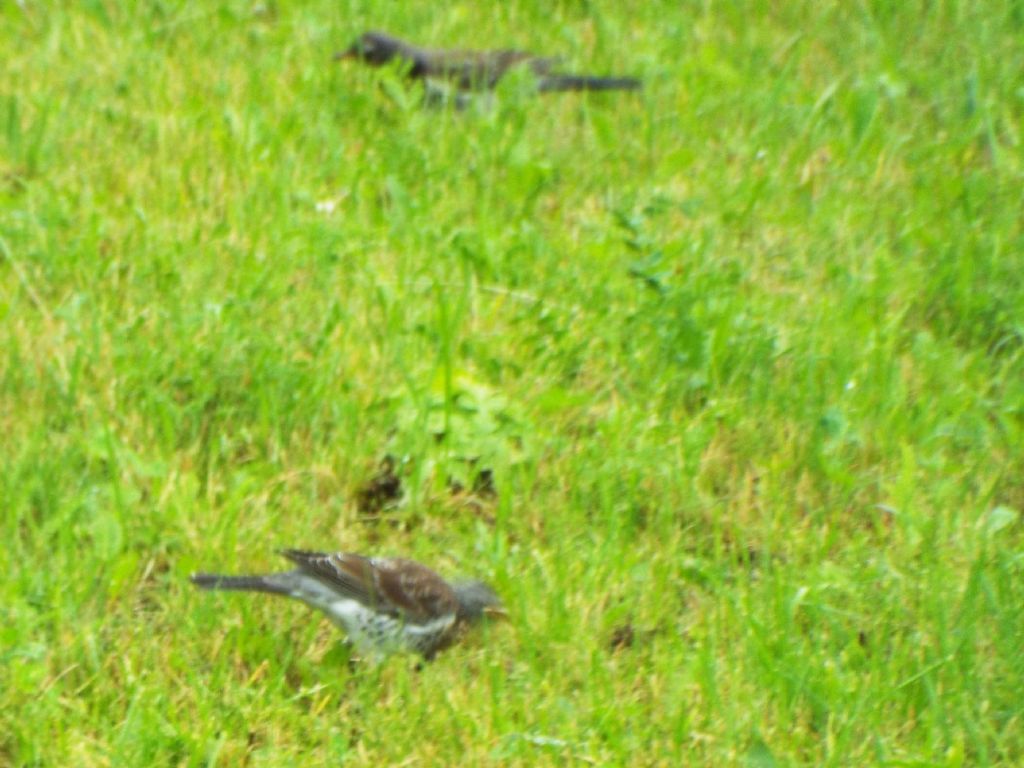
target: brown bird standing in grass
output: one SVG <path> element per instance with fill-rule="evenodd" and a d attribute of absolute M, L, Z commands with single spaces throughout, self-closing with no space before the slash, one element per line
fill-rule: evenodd
<path fill-rule="evenodd" d="M 428 567 L 414 561 L 400 558 L 373 558 L 351 553 L 324 553 L 296 550 L 285 550 L 280 553 L 298 567 L 290 571 L 263 575 L 236 576 L 200 573 L 191 575 L 191 582 L 203 589 L 257 591 L 294 598 L 322 611 L 348 634 L 349 639 L 363 652 L 378 657 L 399 651 L 419 653 L 429 661 L 439 651 L 457 641 L 465 628 L 486 616 L 505 616 L 500 601 L 490 587 L 478 581 L 449 583 Z"/>
<path fill-rule="evenodd" d="M 491 90 L 510 69 L 519 66 L 527 67 L 537 78 L 537 87 L 540 92 L 577 91 L 638 90 L 641 86 L 640 80 L 632 77 L 612 77 L 558 73 L 554 71 L 560 60 L 556 58 L 540 57 L 524 51 L 510 49 L 483 51 L 432 49 L 416 46 L 384 33 L 371 31 L 361 35 L 345 50 L 335 54 L 335 60 L 358 60 L 373 66 L 381 66 L 397 61 L 405 65 L 407 77 L 419 80 L 446 80 L 462 90 Z"/>

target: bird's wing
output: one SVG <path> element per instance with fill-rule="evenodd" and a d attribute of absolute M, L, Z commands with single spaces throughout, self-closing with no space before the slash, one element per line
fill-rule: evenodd
<path fill-rule="evenodd" d="M 531 71 L 537 76 L 542 76 L 551 73 L 554 69 L 562 64 L 563 60 L 561 57 L 538 57 L 534 56 L 529 58 L 528 65 Z"/>
<path fill-rule="evenodd" d="M 440 75 L 453 81 L 462 89 L 492 89 L 510 67 L 525 61 L 532 62 L 536 60 L 529 52 L 509 49 L 495 51 L 439 50 L 432 51 L 430 59 L 432 74 Z"/>
<path fill-rule="evenodd" d="M 401 617 L 407 621 L 421 623 L 442 613 L 454 613 L 457 608 L 457 599 L 451 587 L 433 571 L 417 562 L 395 558 L 369 558 L 353 553 L 324 553 L 299 550 L 286 550 L 281 553 L 298 566 L 301 571 L 317 579 L 339 593 L 373 609 Z"/>
<path fill-rule="evenodd" d="M 347 553 L 327 553 L 290 549 L 281 551 L 282 555 L 297 565 L 301 571 L 323 583 L 342 596 L 347 597 L 369 607 L 388 612 L 395 612 L 387 600 L 382 598 L 375 587 L 374 568 L 369 558 Z"/>
<path fill-rule="evenodd" d="M 454 615 L 458 608 L 458 600 L 452 587 L 434 571 L 415 561 L 397 558 L 373 558 L 373 563 L 378 593 L 391 604 L 397 607 L 408 621 L 422 623 L 444 615 Z"/>

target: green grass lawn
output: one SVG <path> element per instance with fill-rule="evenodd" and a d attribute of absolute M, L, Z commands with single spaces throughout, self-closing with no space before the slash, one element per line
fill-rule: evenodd
<path fill-rule="evenodd" d="M 0 3 L 0 708 L 0 766 L 576 765 L 901 766 L 1021 765 L 1024 746 L 1024 5 L 1007 1 L 443 3 L 30 0 Z M 488 579 L 505 599 L 512 621 L 484 628 L 421 669 L 407 656 L 374 667 L 354 659 L 330 623 L 296 603 L 252 595 L 199 593 L 187 581 L 194 569 L 249 572 L 280 568 L 283 546 L 407 555 L 453 575 Z M 518 47 L 565 56 L 568 70 L 643 76 L 642 94 L 528 96 L 523 77 L 504 84 L 491 108 L 424 110 L 396 73 L 331 62 L 331 54 L 365 28 L 382 28 L 425 44 Z M 395 456 L 405 495 L 380 511 L 360 509 L 359 494 L 386 454 Z M 471 490 L 488 469 L 497 493 Z"/>

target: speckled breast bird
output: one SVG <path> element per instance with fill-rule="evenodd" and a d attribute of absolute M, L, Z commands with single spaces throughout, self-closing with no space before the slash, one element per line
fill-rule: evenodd
<path fill-rule="evenodd" d="M 349 639 L 361 652 L 378 658 L 400 651 L 418 653 L 428 660 L 457 640 L 465 628 L 486 616 L 504 616 L 500 601 L 491 588 L 479 581 L 449 583 L 428 567 L 409 559 L 368 557 L 351 553 L 326 553 L 285 549 L 281 554 L 297 566 L 294 570 L 266 575 L 225 575 L 198 573 L 191 575 L 192 583 L 203 589 L 254 591 L 292 597 L 320 610 L 347 633 Z"/>
<path fill-rule="evenodd" d="M 540 92 L 574 91 L 636 90 L 642 86 L 637 78 L 565 74 L 554 72 L 560 59 L 536 56 L 528 52 L 511 49 L 480 51 L 433 49 L 416 46 L 382 32 L 371 31 L 362 34 L 345 50 L 335 54 L 335 60 L 355 59 L 373 66 L 381 66 L 397 60 L 403 63 L 410 78 L 422 80 L 432 79 L 445 80 L 464 90 L 482 90 L 493 89 L 499 80 L 513 67 L 526 66 L 537 78 L 537 87 Z"/>

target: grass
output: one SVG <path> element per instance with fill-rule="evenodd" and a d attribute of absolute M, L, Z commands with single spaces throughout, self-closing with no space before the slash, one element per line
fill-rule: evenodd
<path fill-rule="evenodd" d="M 1017 766 L 1024 758 L 1024 250 L 1021 133 L 1024 108 L 1024 11 L 1017 2 L 701 3 L 459 4 L 132 2 L 0 4 L 0 512 L 0 765 L 484 764 Z M 199 594 L 186 581 L 191 570 L 257 571 L 281 566 L 274 549 L 290 546 L 403 554 L 494 583 L 513 615 L 417 671 L 409 658 L 374 667 L 352 662 L 335 629 L 298 605 L 249 596 Z M 418 41 L 563 52 L 574 68 L 643 75 L 643 95 L 526 97 L 512 81 L 491 110 L 425 111 L 392 73 L 331 64 L 330 55 L 363 28 L 383 28 Z M 386 453 L 399 457 L 405 498 L 374 517 L 356 509 L 357 492 Z M 498 496 L 451 491 L 491 468 Z"/>

